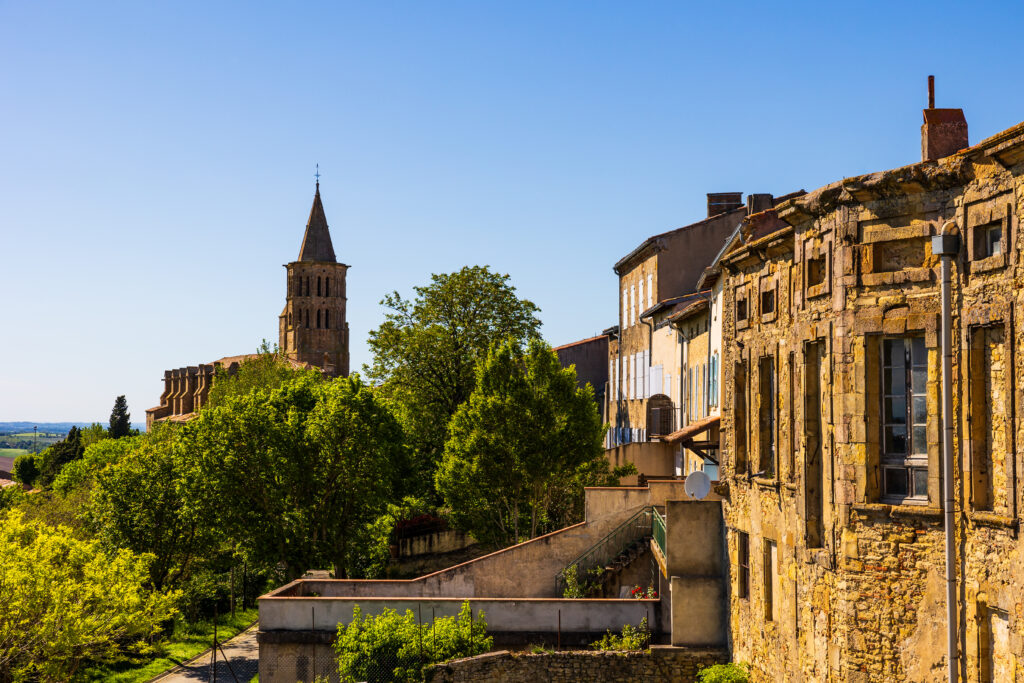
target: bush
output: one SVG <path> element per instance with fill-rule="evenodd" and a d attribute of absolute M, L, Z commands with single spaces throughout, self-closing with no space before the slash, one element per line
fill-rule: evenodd
<path fill-rule="evenodd" d="M 746 664 L 727 663 L 715 665 L 702 669 L 698 674 L 697 679 L 698 683 L 749 683 L 749 673 Z"/>
<path fill-rule="evenodd" d="M 636 628 L 631 624 L 624 625 L 620 635 L 613 634 L 610 630 L 599 640 L 592 644 L 592 649 L 607 651 L 625 651 L 640 650 L 647 646 L 649 639 L 649 632 L 646 616 Z"/>
<path fill-rule="evenodd" d="M 27 486 L 31 487 L 38 476 L 39 476 L 40 470 L 34 454 L 24 454 L 15 459 L 13 467 L 13 478 L 17 481 Z"/>
<path fill-rule="evenodd" d="M 455 658 L 471 656 L 489 651 L 493 644 L 493 639 L 486 635 L 486 622 L 482 610 L 474 619 L 469 603 L 464 601 L 457 617 L 443 617 L 435 619 L 433 623 L 418 624 L 412 610 L 407 610 L 403 616 L 390 609 L 377 616 L 362 617 L 361 610 L 356 605 L 351 623 L 339 626 L 334 648 L 337 657 L 340 680 L 346 683 L 361 681 L 372 683 L 391 681 L 421 681 L 423 666 Z"/>

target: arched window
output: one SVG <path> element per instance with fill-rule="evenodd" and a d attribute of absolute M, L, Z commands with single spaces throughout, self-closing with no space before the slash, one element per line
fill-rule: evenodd
<path fill-rule="evenodd" d="M 329 309 L 324 311 L 324 325 L 325 329 L 330 329 L 330 313 Z"/>
<path fill-rule="evenodd" d="M 325 278 L 325 296 L 330 297 L 330 278 L 329 276 Z"/>
<path fill-rule="evenodd" d="M 310 295 L 310 283 L 308 275 L 305 279 L 305 295 L 308 296 Z"/>
<path fill-rule="evenodd" d="M 288 327 L 292 327 L 292 314 L 290 311 L 288 314 L 287 323 Z"/>
<path fill-rule="evenodd" d="M 308 330 L 310 321 L 309 318 L 309 311 L 307 308 L 305 311 L 305 326 Z"/>
<path fill-rule="evenodd" d="M 316 325 L 317 329 L 321 329 L 321 311 L 322 310 L 318 309 L 316 317 Z"/>
<path fill-rule="evenodd" d="M 321 278 L 319 275 L 317 278 L 317 297 L 322 296 L 322 285 Z"/>

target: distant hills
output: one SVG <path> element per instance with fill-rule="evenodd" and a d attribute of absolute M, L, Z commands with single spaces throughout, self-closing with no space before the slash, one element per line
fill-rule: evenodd
<path fill-rule="evenodd" d="M 38 427 L 38 432 L 44 432 L 61 434 L 65 434 L 74 426 L 81 428 L 90 426 L 93 422 L 37 422 L 16 421 L 12 422 L 0 422 L 0 434 L 25 433 L 31 433 L 34 427 Z M 145 423 L 137 423 L 133 422 L 132 427 L 144 432 L 145 428 Z M 96 421 L 105 426 L 107 425 L 107 420 Z"/>

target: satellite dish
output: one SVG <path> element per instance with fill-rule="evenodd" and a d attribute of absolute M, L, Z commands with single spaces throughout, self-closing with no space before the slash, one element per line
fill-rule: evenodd
<path fill-rule="evenodd" d="M 707 496 L 711 488 L 711 479 L 702 471 L 694 471 L 686 477 L 684 484 L 684 490 L 692 499 L 700 500 Z"/>

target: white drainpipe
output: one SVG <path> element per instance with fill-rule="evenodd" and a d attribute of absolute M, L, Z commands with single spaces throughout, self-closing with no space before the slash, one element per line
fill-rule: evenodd
<path fill-rule="evenodd" d="M 953 446 L 954 428 L 952 394 L 952 314 L 951 271 L 952 259 L 959 253 L 960 243 L 959 235 L 955 232 L 947 234 L 949 228 L 956 230 L 957 226 L 952 220 L 942 226 L 940 234 L 932 237 L 932 253 L 941 258 L 941 317 L 942 382 L 943 474 L 945 530 L 945 565 L 947 589 L 947 639 L 948 679 L 950 683 L 958 683 L 959 679 L 957 626 L 958 620 L 955 554 L 954 475 Z"/>

